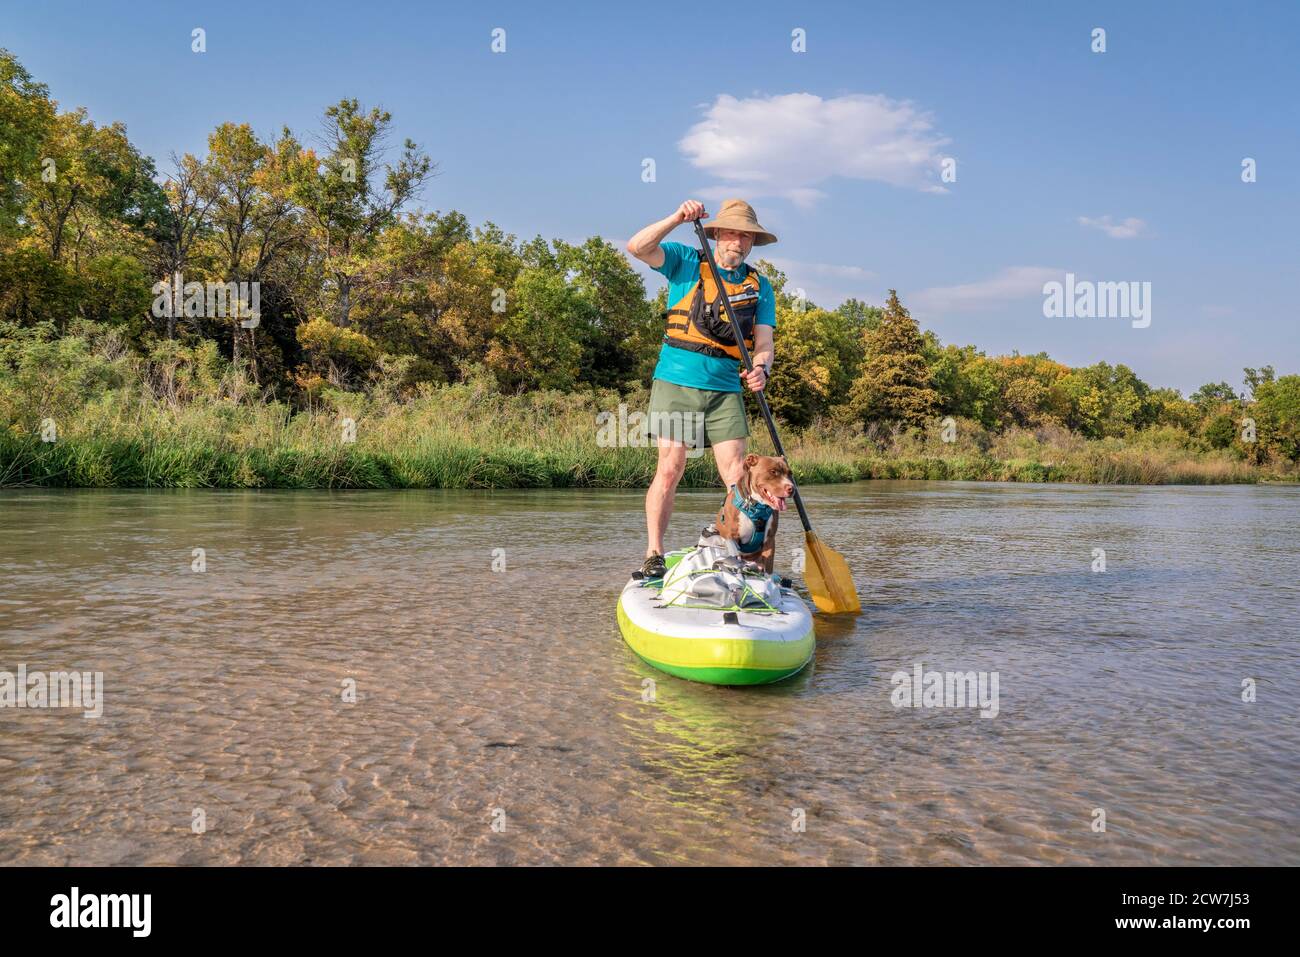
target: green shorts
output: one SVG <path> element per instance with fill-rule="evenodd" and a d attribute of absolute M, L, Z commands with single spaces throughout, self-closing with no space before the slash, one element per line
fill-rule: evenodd
<path fill-rule="evenodd" d="M 693 447 L 709 447 L 721 441 L 745 438 L 750 435 L 742 393 L 703 390 L 682 386 L 657 379 L 653 381 L 649 402 L 647 432 L 650 436 L 668 438 Z"/>

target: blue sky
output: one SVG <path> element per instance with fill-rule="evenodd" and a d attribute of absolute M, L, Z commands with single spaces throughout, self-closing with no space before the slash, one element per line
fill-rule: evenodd
<path fill-rule="evenodd" d="M 284 125 L 310 137 L 325 106 L 347 95 L 392 111 L 398 135 L 414 137 L 442 167 L 420 201 L 427 209 L 460 209 L 475 225 L 490 219 L 512 233 L 578 241 L 595 234 L 619 243 L 687 198 L 747 197 L 781 242 L 762 251 L 820 306 L 854 295 L 878 304 L 889 287 L 945 342 L 972 343 L 991 353 L 1045 351 L 1066 363 L 1125 362 L 1151 383 L 1184 389 L 1224 379 L 1241 388 L 1241 367 L 1273 363 L 1280 372 L 1300 372 L 1297 296 L 1300 202 L 1300 3 L 987 3 L 738 5 L 341 3 L 1 2 L 0 39 L 66 108 L 85 105 L 97 122 L 124 121 L 134 143 L 166 170 L 171 152 L 202 151 L 207 132 L 224 120 L 247 122 L 268 137 Z M 1067 272 L 1088 280 L 1151 282 L 1151 324 L 1138 329 L 1125 319 L 1044 318 L 1042 284 Z M 936 175 L 943 157 L 956 159 L 957 181 L 943 185 Z M 194 27 L 207 30 L 207 53 L 190 52 Z M 491 53 L 491 30 L 506 29 L 506 53 Z M 1257 161 L 1257 183 L 1240 181 L 1245 157 Z M 1090 51 L 1095 27 L 1106 29 L 1106 53 Z M 641 182 L 642 160 L 655 159 L 656 182 Z M 790 50 L 795 28 L 806 30 L 806 53 Z M 651 293 L 662 281 L 645 272 Z"/>

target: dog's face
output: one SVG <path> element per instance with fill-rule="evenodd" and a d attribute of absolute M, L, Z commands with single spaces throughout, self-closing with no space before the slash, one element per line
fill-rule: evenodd
<path fill-rule="evenodd" d="M 784 511 L 787 506 L 787 500 L 794 490 L 791 470 L 784 458 L 749 454 L 744 461 L 744 470 L 747 477 L 751 495 L 778 511 Z"/>

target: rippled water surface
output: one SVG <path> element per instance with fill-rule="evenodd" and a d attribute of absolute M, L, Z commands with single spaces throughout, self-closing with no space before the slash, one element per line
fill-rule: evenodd
<path fill-rule="evenodd" d="M 808 489 L 814 520 L 854 567 L 865 610 L 856 620 L 819 619 L 815 665 L 787 683 L 756 689 L 716 689 L 657 674 L 620 641 L 613 605 L 644 537 L 640 493 L 605 491 L 466 493 L 23 491 L 0 493 L 0 671 L 77 669 L 104 673 L 104 715 L 0 708 L 0 863 L 84 864 L 491 863 L 1300 863 L 1297 639 L 1300 635 L 1300 489 L 1279 487 L 1136 488 L 929 483 L 873 483 Z M 991 719 L 968 709 L 895 709 L 890 675 L 918 664 L 937 670 L 998 672 L 1001 710 Z M 685 545 L 716 504 L 717 492 L 683 492 L 674 519 L 673 542 Z M 800 538 L 787 520 L 778 552 L 784 566 Z M 1259 700 L 1242 702 L 1243 679 L 1254 679 Z M 192 549 L 206 550 L 206 572 L 192 571 Z M 1106 571 L 1093 573 L 1094 548 L 1105 549 Z M 656 701 L 643 701 L 644 678 L 656 679 Z M 356 681 L 356 704 L 342 700 L 348 678 Z"/>

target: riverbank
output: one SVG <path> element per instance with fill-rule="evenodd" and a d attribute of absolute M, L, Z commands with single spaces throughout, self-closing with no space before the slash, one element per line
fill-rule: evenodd
<path fill-rule="evenodd" d="M 277 447 L 224 448 L 213 444 L 185 440 L 145 438 L 93 438 L 47 443 L 6 437 L 0 441 L 0 486 L 188 488 L 377 489 L 432 488 L 460 489 L 598 487 L 611 488 L 646 487 L 654 473 L 654 455 L 647 450 L 598 450 L 582 456 L 522 446 L 484 447 L 472 444 L 421 441 L 408 448 L 387 450 L 356 445 L 327 448 Z M 1083 460 L 1059 462 L 971 457 L 890 458 L 880 455 L 849 456 L 843 449 L 827 449 L 794 440 L 787 448 L 797 480 L 804 485 L 884 479 L 1094 483 L 1099 484 L 1220 484 L 1295 480 L 1291 477 L 1266 474 L 1243 463 L 1180 457 L 1135 450 L 1091 450 Z M 682 487 L 704 487 L 720 485 L 709 456 L 689 462 Z"/>
<path fill-rule="evenodd" d="M 172 382 L 156 393 L 119 379 L 53 380 L 42 390 L 6 391 L 5 428 L 0 434 L 0 486 L 340 489 L 606 487 L 646 487 L 655 472 L 655 450 L 638 444 L 635 410 L 644 407 L 645 395 L 534 393 L 504 396 L 483 379 L 438 388 L 422 387 L 414 398 L 348 393 L 323 394 L 313 409 L 295 412 L 283 403 L 264 401 L 250 382 L 229 379 L 208 394 Z M 1254 466 L 1225 451 L 1197 449 L 1193 438 L 1177 429 L 1149 430 L 1129 438 L 1089 441 L 1056 426 L 988 434 L 972 423 L 957 420 L 946 443 L 937 425 L 933 435 L 906 433 L 871 439 L 849 426 L 826 425 L 784 437 L 797 480 L 808 485 L 870 479 L 906 479 L 1139 484 L 1223 484 L 1296 479 L 1284 469 Z M 710 454 L 688 459 L 684 487 L 705 487 L 718 484 Z M 771 450 L 755 416 L 756 449 Z"/>
<path fill-rule="evenodd" d="M 656 455 L 643 436 L 647 389 L 505 392 L 482 367 L 467 368 L 455 384 L 412 383 L 403 360 L 381 362 L 376 373 L 345 390 L 318 378 L 300 387 L 301 408 L 279 400 L 218 354 L 215 344 L 160 343 L 144 358 L 104 332 L 84 336 L 0 338 L 0 486 L 336 489 L 646 487 L 654 474 Z M 1295 463 L 1252 465 L 1237 447 L 1212 449 L 1203 437 L 1169 424 L 1132 432 L 1128 436 L 1088 440 L 1056 423 L 991 432 L 970 419 L 936 419 L 926 430 L 876 429 L 869 435 L 853 422 L 829 419 L 802 430 L 783 427 L 783 439 L 797 479 L 806 485 L 874 479 L 968 480 L 1126 484 L 1218 484 L 1296 480 Z M 684 487 L 707 487 L 719 484 L 710 454 L 688 457 Z M 751 420 L 758 452 L 772 449 L 756 413 Z"/>

